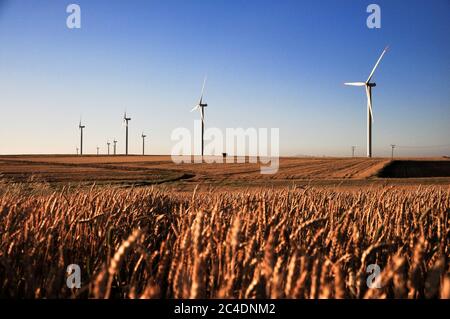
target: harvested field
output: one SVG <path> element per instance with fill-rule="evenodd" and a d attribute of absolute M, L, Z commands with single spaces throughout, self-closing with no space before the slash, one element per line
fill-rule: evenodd
<path fill-rule="evenodd" d="M 0 160 L 0 174 L 3 178 L 15 182 L 24 182 L 35 180 L 62 185 L 66 183 L 91 183 L 129 185 L 138 185 L 167 184 L 191 191 L 198 185 L 215 187 L 219 186 L 236 188 L 245 187 L 282 187 L 296 185 L 339 186 L 362 187 L 366 185 L 450 185 L 450 179 L 449 175 L 437 175 L 442 177 L 423 179 L 418 173 L 412 178 L 395 174 L 389 175 L 390 167 L 398 161 L 391 163 L 389 159 L 379 158 L 368 159 L 364 158 L 280 158 L 278 171 L 274 174 L 261 174 L 261 163 L 249 163 L 249 159 L 238 158 L 247 162 L 221 163 L 191 163 L 175 164 L 169 156 L 9 156 L 2 156 Z M 429 171 L 431 166 L 442 167 L 448 167 L 449 160 L 443 159 L 421 160 L 411 159 L 403 162 L 407 164 L 413 161 L 416 172 L 420 172 L 423 164 L 425 172 Z M 209 161 L 222 159 L 209 157 Z"/>
<path fill-rule="evenodd" d="M 112 164 L 105 164 L 97 162 L 85 164 L 83 163 L 59 162 L 46 162 L 19 160 L 0 160 L 0 176 L 8 180 L 15 182 L 19 182 L 40 181 L 50 183 L 87 183 L 91 182 L 102 183 L 115 183 L 141 185 L 148 185 L 161 183 L 178 180 L 191 177 L 190 175 L 171 170 L 164 170 L 148 168 L 140 168 L 129 166 L 115 166 Z"/>

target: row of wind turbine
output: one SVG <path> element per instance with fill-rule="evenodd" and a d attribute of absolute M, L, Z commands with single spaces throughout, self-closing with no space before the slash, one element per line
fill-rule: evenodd
<path fill-rule="evenodd" d="M 127 117 L 126 110 L 123 117 L 123 122 L 126 127 L 126 134 L 125 151 L 125 155 L 128 155 L 128 129 L 129 125 L 128 122 L 131 121 L 131 117 Z M 80 130 L 80 148 L 77 147 L 77 154 L 83 155 L 83 130 L 84 130 L 86 126 L 82 124 L 81 117 L 80 119 L 79 126 L 78 126 Z M 143 132 L 141 136 L 143 139 L 143 148 L 142 150 L 144 156 L 145 154 L 145 137 L 147 137 Z M 113 154 L 116 155 L 117 147 L 116 148 L 117 144 L 118 141 L 114 139 L 113 142 Z M 111 144 L 108 139 L 107 144 L 107 154 L 110 155 L 110 144 Z M 99 155 L 99 149 L 100 149 L 97 145 L 97 155 Z"/>
<path fill-rule="evenodd" d="M 376 87 L 376 83 L 371 81 L 377 68 L 388 49 L 387 46 L 382 52 L 376 63 L 365 82 L 347 82 L 343 84 L 350 86 L 354 86 L 365 87 L 365 89 L 367 100 L 367 157 L 372 157 L 372 135 L 373 113 L 372 92 L 372 88 Z M 205 112 L 204 108 L 209 105 L 203 101 L 206 82 L 206 76 L 205 76 L 201 92 L 200 98 L 198 104 L 190 111 L 192 112 L 198 110 L 200 111 L 201 123 L 201 156 L 204 157 L 204 138 L 205 116 Z M 354 157 L 354 147 L 352 151 Z"/>
<path fill-rule="evenodd" d="M 372 157 L 372 135 L 373 113 L 372 94 L 372 90 L 376 85 L 376 83 L 371 81 L 376 69 L 387 51 L 388 47 L 386 47 L 381 54 L 365 82 L 346 82 L 345 85 L 352 86 L 365 87 L 367 99 L 367 157 Z M 205 120 L 205 108 L 209 105 L 204 102 L 204 96 L 207 77 L 205 76 L 202 87 L 199 102 L 192 108 L 191 112 L 198 110 L 200 112 L 201 124 L 201 156 L 204 157 L 204 142 Z M 123 123 L 126 128 L 125 150 L 125 154 L 128 155 L 128 133 L 129 121 L 131 121 L 131 117 L 127 117 L 126 110 L 123 117 Z M 83 155 L 83 130 L 86 126 L 82 125 L 80 119 L 79 128 L 81 132 L 80 154 Z M 142 153 L 145 154 L 145 141 L 146 135 L 142 134 Z M 116 140 L 114 140 L 114 156 L 116 153 Z M 352 147 L 352 156 L 354 156 L 354 147 Z M 109 140 L 108 142 L 108 155 L 109 153 Z"/>

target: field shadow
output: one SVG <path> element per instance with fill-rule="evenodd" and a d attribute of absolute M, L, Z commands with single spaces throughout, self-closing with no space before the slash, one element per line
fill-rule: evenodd
<path fill-rule="evenodd" d="M 450 177 L 450 161 L 435 161 L 395 160 L 387 165 L 378 173 L 378 177 L 387 178 L 414 178 L 437 177 Z"/>

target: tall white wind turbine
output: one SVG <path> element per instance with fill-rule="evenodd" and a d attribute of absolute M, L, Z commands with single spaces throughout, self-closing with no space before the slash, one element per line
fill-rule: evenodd
<path fill-rule="evenodd" d="M 205 125 L 204 116 L 204 108 L 208 106 L 208 104 L 204 103 L 203 102 L 204 91 L 207 78 L 205 76 L 203 84 L 200 98 L 199 103 L 190 111 L 192 112 L 196 110 L 199 110 L 201 115 L 201 122 L 202 126 L 201 135 L 201 155 L 203 158 L 204 152 L 204 123 Z"/>
<path fill-rule="evenodd" d="M 343 84 L 350 86 L 364 86 L 366 91 L 367 99 L 367 157 L 372 157 L 372 125 L 373 121 L 372 98 L 372 88 L 376 86 L 376 83 L 370 82 L 373 76 L 375 71 L 383 57 L 387 51 L 389 47 L 386 47 L 381 54 L 378 60 L 372 70 L 366 82 L 348 82 Z"/>
<path fill-rule="evenodd" d="M 128 135 L 129 121 L 131 121 L 131 118 L 129 117 L 127 117 L 127 115 L 126 111 L 125 111 L 123 119 L 123 125 L 125 125 L 126 129 L 126 134 L 125 155 L 128 155 Z"/>

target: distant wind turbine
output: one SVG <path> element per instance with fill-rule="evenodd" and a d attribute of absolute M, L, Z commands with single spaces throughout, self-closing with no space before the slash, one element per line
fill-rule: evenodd
<path fill-rule="evenodd" d="M 85 125 L 82 125 L 81 120 L 81 118 L 79 123 L 80 135 L 80 155 L 83 155 L 83 130 L 85 127 Z"/>
<path fill-rule="evenodd" d="M 354 153 L 355 153 L 356 146 L 352 146 L 351 149 L 352 147 L 352 157 L 354 157 Z"/>
<path fill-rule="evenodd" d="M 395 144 L 391 144 L 391 160 L 393 160 L 394 156 L 394 150 L 396 147 L 396 145 Z"/>
<path fill-rule="evenodd" d="M 381 54 L 379 58 L 371 72 L 366 82 L 348 82 L 343 84 L 350 86 L 364 86 L 366 91 L 367 99 L 367 157 L 372 157 L 372 124 L 373 120 L 372 99 L 372 87 L 376 87 L 376 83 L 371 83 L 370 80 L 372 79 L 373 75 L 381 60 L 387 51 L 388 47 L 386 47 Z"/>
<path fill-rule="evenodd" d="M 111 144 L 108 139 L 107 144 L 107 154 L 110 155 L 110 144 Z"/>
<path fill-rule="evenodd" d="M 143 141 L 142 150 L 142 155 L 145 155 L 145 138 L 147 137 L 143 132 L 141 136 Z"/>
<path fill-rule="evenodd" d="M 204 116 L 204 108 L 208 106 L 208 104 L 204 103 L 203 102 L 204 91 L 207 78 L 205 76 L 203 84 L 200 98 L 199 103 L 190 111 L 192 112 L 196 110 L 199 110 L 201 115 L 201 122 L 202 126 L 201 137 L 201 155 L 203 158 L 204 152 L 204 123 L 205 125 Z"/>
<path fill-rule="evenodd" d="M 124 114 L 124 118 L 123 118 L 125 126 L 126 126 L 126 139 L 125 154 L 128 155 L 128 126 L 129 128 L 128 122 L 132 119 L 129 117 L 127 117 L 126 111 Z"/>
<path fill-rule="evenodd" d="M 116 146 L 118 141 L 117 140 L 113 140 L 113 145 L 114 143 L 113 150 L 113 154 L 116 155 Z"/>

